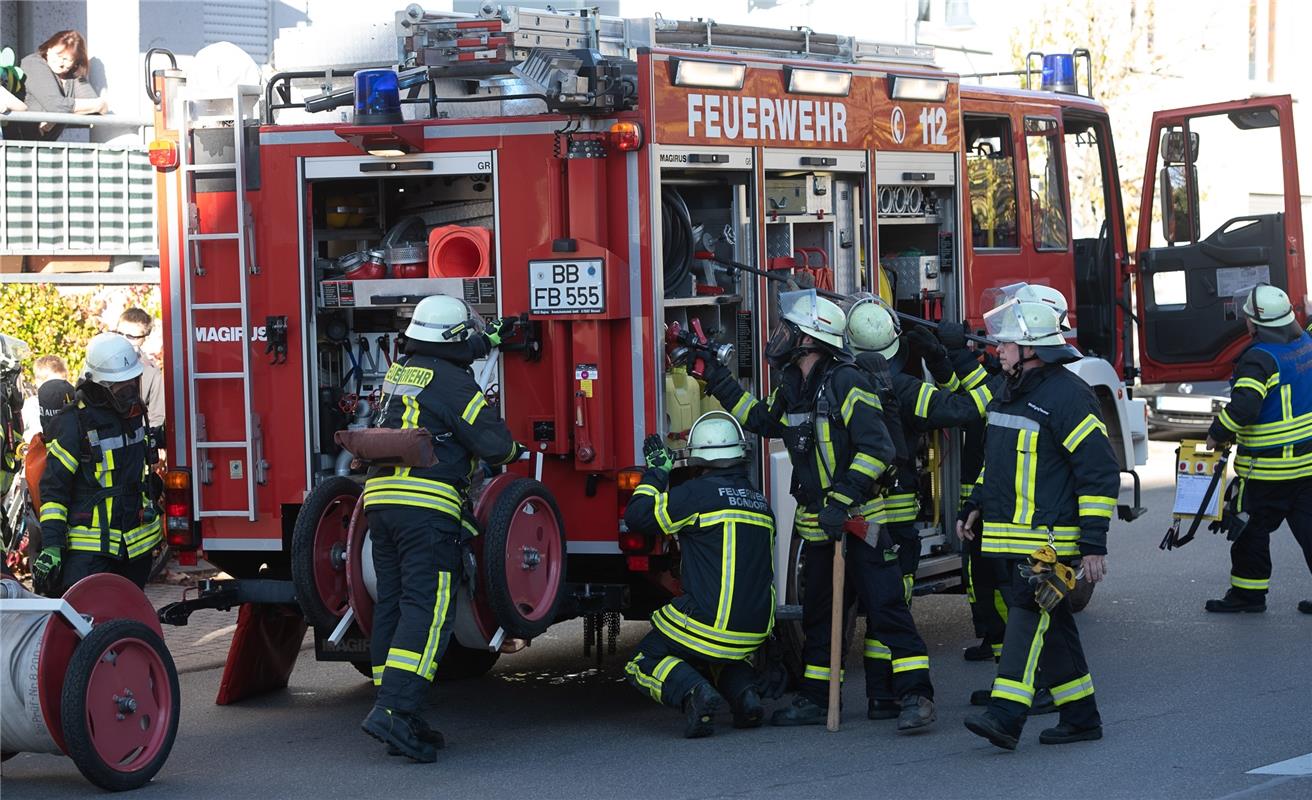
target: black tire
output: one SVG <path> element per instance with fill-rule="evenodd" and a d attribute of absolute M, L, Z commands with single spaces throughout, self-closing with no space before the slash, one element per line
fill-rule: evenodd
<path fill-rule="evenodd" d="M 332 476 L 322 482 L 309 493 L 298 513 L 293 527 L 290 559 L 292 583 L 296 596 L 306 620 L 317 629 L 332 630 L 340 621 L 342 615 L 326 606 L 316 585 L 314 572 L 315 540 L 320 520 L 331 505 L 340 498 L 349 497 L 352 505 L 345 508 L 344 528 L 348 526 L 351 510 L 363 491 L 358 482 L 342 476 Z"/>
<path fill-rule="evenodd" d="M 166 542 L 162 542 L 152 552 L 152 562 L 147 582 L 153 582 L 164 574 L 168 565 L 172 558 L 172 551 L 170 546 Z"/>
<path fill-rule="evenodd" d="M 1077 582 L 1076 587 L 1068 594 L 1068 598 L 1072 613 L 1078 613 L 1085 609 L 1091 600 L 1096 585 L 1086 579 L 1082 578 Z"/>
<path fill-rule="evenodd" d="M 487 528 L 484 533 L 482 568 L 489 604 L 498 623 L 510 638 L 531 639 L 545 632 L 554 621 L 566 586 L 566 537 L 563 520 L 554 498 L 546 487 L 537 481 L 525 478 L 513 481 L 496 499 L 488 516 Z M 556 593 L 547 608 L 541 610 L 536 619 L 528 619 L 514 603 L 503 565 L 505 560 L 497 555 L 505 552 L 511 523 L 515 513 L 522 503 L 535 498 L 546 507 L 554 517 L 559 537 L 558 547 L 561 555 L 560 578 Z"/>
<path fill-rule="evenodd" d="M 61 699 L 62 726 L 67 753 L 84 776 L 98 787 L 111 791 L 121 791 L 139 788 L 149 782 L 159 771 L 167 759 L 176 736 L 180 715 L 181 696 L 177 672 L 173 661 L 162 639 L 148 625 L 132 619 L 115 619 L 98 626 L 79 643 L 70 660 Z M 168 683 L 166 701 L 171 711 L 165 736 L 154 756 L 143 766 L 131 771 L 124 771 L 106 762 L 96 748 L 93 732 L 87 722 L 88 701 L 87 690 L 93 674 L 105 654 L 117 644 L 128 640 L 138 640 L 153 650 L 163 663 Z"/>
<path fill-rule="evenodd" d="M 490 671 L 499 659 L 500 653 L 479 649 L 469 648 L 460 644 L 452 637 L 438 665 L 435 680 L 444 682 L 465 680 L 480 677 Z"/>
<path fill-rule="evenodd" d="M 802 620 L 790 620 L 776 624 L 776 632 L 783 647 L 783 662 L 794 685 L 800 685 L 805 667 L 803 655 L 805 639 Z M 804 539 L 794 536 L 790 545 L 788 567 L 789 573 L 785 583 L 785 604 L 801 606 L 803 594 L 802 567 Z M 855 600 L 845 613 L 844 638 L 845 665 L 853 650 L 857 616 L 862 612 Z"/>

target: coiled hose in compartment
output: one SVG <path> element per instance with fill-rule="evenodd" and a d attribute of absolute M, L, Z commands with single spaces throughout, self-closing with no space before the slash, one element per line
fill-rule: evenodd
<path fill-rule="evenodd" d="M 688 278 L 691 273 L 694 252 L 693 229 L 689 210 L 680 193 L 676 189 L 666 188 L 662 190 L 662 225 L 664 292 L 666 298 L 679 296 L 680 292 L 686 290 Z"/>

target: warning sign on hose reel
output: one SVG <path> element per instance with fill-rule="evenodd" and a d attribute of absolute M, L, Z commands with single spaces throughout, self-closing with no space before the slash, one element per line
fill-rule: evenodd
<path fill-rule="evenodd" d="M 591 398 L 593 395 L 593 382 L 597 379 L 599 374 L 598 365 L 594 364 L 576 364 L 575 378 L 579 386 L 579 390 L 583 393 L 585 397 Z"/>

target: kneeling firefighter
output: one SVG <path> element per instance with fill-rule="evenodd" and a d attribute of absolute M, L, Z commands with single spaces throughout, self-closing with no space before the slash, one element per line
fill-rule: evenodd
<path fill-rule="evenodd" d="M 1312 571 L 1312 337 L 1298 326 L 1285 291 L 1263 282 L 1235 304 L 1241 307 L 1253 342 L 1236 363 L 1229 402 L 1213 422 L 1207 436 L 1212 448 L 1237 440 L 1236 476 L 1227 495 L 1228 507 L 1222 524 L 1231 540 L 1231 586 L 1223 598 L 1206 601 L 1206 611 L 1219 613 L 1264 612 L 1271 573 L 1270 534 L 1286 521 Z M 1298 610 L 1312 615 L 1312 599 L 1298 603 Z"/>
<path fill-rule="evenodd" d="M 647 468 L 626 509 L 624 519 L 628 529 L 639 533 L 679 537 L 683 594 L 652 615 L 653 628 L 625 668 L 630 684 L 658 701 L 686 713 L 685 737 L 696 738 L 713 734 L 713 717 L 726 697 L 737 728 L 759 727 L 765 712 L 755 687 L 755 673 L 747 661 L 768 638 L 774 621 L 773 568 L 775 521 L 765 496 L 753 487 L 746 468 L 747 454 L 742 429 L 732 417 L 718 410 L 701 416 L 689 431 L 687 465 L 696 471 L 693 478 L 667 489 L 673 457 L 659 436 L 648 437 L 644 447 Z"/>
<path fill-rule="evenodd" d="M 726 368 L 713 363 L 706 373 L 707 389 L 748 430 L 786 442 L 793 468 L 791 492 L 798 502 L 793 531 L 803 540 L 803 583 L 804 672 L 801 691 L 790 706 L 773 714 L 773 725 L 825 724 L 827 716 L 834 544 L 850 540 L 845 587 L 852 587 L 874 622 L 875 637 L 890 649 L 896 693 L 901 702 L 898 730 L 920 730 L 936 720 L 927 651 L 904 600 L 901 573 L 892 541 L 882 526 L 861 522 L 858 511 L 877 496 L 879 480 L 896 452 L 882 417 L 881 401 L 845 346 L 846 315 L 837 304 L 817 296 L 814 290 L 779 293 L 780 320 L 767 346 L 766 357 L 780 374 L 777 388 L 764 403 L 749 395 Z"/>
<path fill-rule="evenodd" d="M 390 367 L 385 378 L 377 427 L 391 429 L 425 429 L 432 441 L 432 457 L 420 460 L 421 466 L 370 467 L 362 497 L 371 535 L 378 596 L 374 613 L 371 647 L 374 681 L 380 687 L 375 704 L 361 726 L 365 732 L 415 761 L 432 762 L 445 740 L 420 717 L 429 688 L 451 635 L 455 592 L 462 578 L 463 542 L 477 533 L 466 506 L 472 468 L 481 460 L 493 465 L 507 465 L 523 453 L 494 409 L 488 405 L 469 365 L 500 338 L 503 322 L 497 322 L 487 335 L 477 314 L 457 298 L 435 294 L 420 301 L 406 330 L 405 356 Z"/>
<path fill-rule="evenodd" d="M 1001 658 L 986 712 L 966 718 L 965 727 L 999 747 L 1014 750 L 1034 700 L 1036 671 L 1042 669 L 1060 715 L 1059 725 L 1041 732 L 1041 743 L 1057 744 L 1101 738 L 1101 724 L 1091 680 L 1067 593 L 1076 586 L 1076 573 L 1069 563 L 1079 556 L 1087 578 L 1096 584 L 1104 575 L 1107 532 L 1119 489 L 1119 467 L 1091 388 L 1063 365 L 1079 359 L 1079 352 L 1065 342 L 1057 312 L 1048 304 L 1012 299 L 985 314 L 987 332 L 1000 342 L 999 355 L 1005 383 L 988 411 L 983 474 L 956 523 L 959 538 L 973 538 L 982 519 L 981 551 L 984 558 L 1001 560 L 1010 583 L 1007 591 L 1008 615 Z"/>
<path fill-rule="evenodd" d="M 859 298 L 849 311 L 847 333 L 858 365 L 867 372 L 880 394 L 887 428 L 894 440 L 896 456 L 886 476 L 887 492 L 861 508 L 859 513 L 868 520 L 886 525 L 896 548 L 903 578 L 905 602 L 909 605 L 920 556 L 921 544 L 915 522 L 919 514 L 919 487 L 922 479 L 911 459 L 927 432 L 958 426 L 980 419 L 993 395 L 987 384 L 966 393 L 952 393 L 938 388 L 905 371 L 911 354 L 920 355 L 937 384 L 948 384 L 953 372 L 946 350 L 923 326 L 902 334 L 895 313 L 875 297 Z M 895 699 L 891 650 L 873 635 L 877 625 L 871 624 L 864 644 L 869 719 L 890 719 L 898 716 L 901 710 Z"/>
<path fill-rule="evenodd" d="M 48 458 L 40 480 L 42 548 L 33 565 L 34 589 L 54 597 L 88 575 L 108 572 L 123 576 L 143 588 L 150 574 L 152 550 L 163 540 L 161 518 L 151 498 L 158 494 L 151 485 L 151 469 L 158 451 L 145 425 L 145 408 L 140 395 L 141 361 L 134 347 L 121 334 L 105 333 L 93 337 L 87 345 L 85 371 L 76 388 L 75 401 L 42 423 Z"/>

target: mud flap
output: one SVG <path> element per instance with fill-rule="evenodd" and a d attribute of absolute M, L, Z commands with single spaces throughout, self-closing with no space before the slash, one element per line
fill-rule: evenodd
<path fill-rule="evenodd" d="M 288 606 L 245 603 L 240 607 L 236 629 L 228 654 L 216 701 L 216 705 L 226 705 L 286 687 L 300 650 L 308 624 L 298 611 Z"/>

